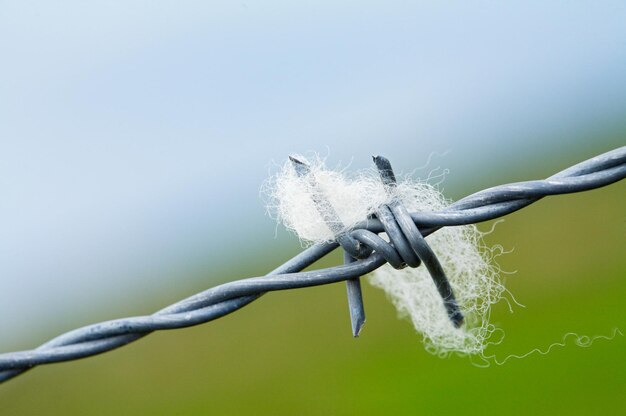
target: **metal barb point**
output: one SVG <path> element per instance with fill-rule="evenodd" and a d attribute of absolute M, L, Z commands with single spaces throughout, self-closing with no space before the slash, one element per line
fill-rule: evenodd
<path fill-rule="evenodd" d="M 289 155 L 289 159 L 293 166 L 296 172 L 296 173 L 299 177 L 303 177 L 307 176 L 310 172 L 310 166 L 305 162 L 299 159 L 295 156 L 294 156 Z"/>
<path fill-rule="evenodd" d="M 365 316 L 364 305 L 362 297 L 361 283 L 359 278 L 348 280 L 347 279 L 346 284 L 351 323 L 352 333 L 355 338 L 359 336 L 366 319 Z M 349 264 L 357 261 L 350 254 L 344 251 L 344 263 Z"/>
<path fill-rule="evenodd" d="M 387 187 L 395 187 L 397 184 L 396 178 L 392 168 L 389 160 L 385 157 L 378 155 L 380 156 L 373 156 L 373 160 L 378 170 L 382 180 L 383 184 Z"/>
<path fill-rule="evenodd" d="M 358 337 L 365 322 L 365 316 L 361 285 L 359 277 L 357 277 L 346 281 L 348 303 L 353 337 Z M 341 220 L 332 207 L 329 201 L 327 201 L 318 189 L 314 178 L 310 177 L 310 184 L 316 193 L 311 197 L 327 225 L 335 234 L 335 236 L 339 242 L 345 240 L 339 236 L 345 237 L 345 235 L 339 234 L 344 227 L 341 225 Z M 309 165 L 294 156 L 288 156 L 299 178 L 306 178 L 310 173 L 310 169 Z M 344 263 L 349 264 L 356 261 L 347 251 L 344 251 Z"/>
<path fill-rule="evenodd" d="M 436 256 L 410 217 L 405 208 L 395 201 L 381 208 L 379 214 L 385 230 L 406 262 L 413 267 L 419 266 L 419 260 L 425 265 L 430 274 L 441 297 L 449 319 L 457 329 L 463 324 L 464 318 L 456 300 L 451 286 L 443 269 Z M 385 188 L 390 191 L 397 186 L 396 178 L 389 160 L 381 156 L 374 156 L 373 159 Z M 409 260 L 413 261 L 412 265 Z"/>

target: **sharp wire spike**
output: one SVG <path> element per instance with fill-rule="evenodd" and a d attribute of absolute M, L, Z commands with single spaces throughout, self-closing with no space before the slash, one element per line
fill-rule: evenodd
<path fill-rule="evenodd" d="M 459 307 L 448 279 L 443 269 L 436 256 L 412 221 L 406 209 L 396 201 L 388 204 L 388 208 L 392 213 L 395 221 L 404 235 L 405 245 L 407 241 L 415 253 L 427 268 L 443 301 L 445 307 L 449 318 L 453 325 L 458 329 L 463 323 L 464 317 Z M 390 163 L 387 158 L 380 156 L 373 156 L 373 160 L 379 172 L 382 181 L 386 189 L 390 192 L 397 186 L 396 178 Z M 397 243 L 403 242 L 403 240 L 398 240 Z"/>
<path fill-rule="evenodd" d="M 302 178 L 307 178 L 313 191 L 312 198 L 317 208 L 327 225 L 335 235 L 337 240 L 344 227 L 338 215 L 328 200 L 326 199 L 318 188 L 314 177 L 310 176 L 310 165 L 294 156 L 288 156 L 298 176 Z M 351 322 L 352 333 L 354 337 L 358 337 L 365 322 L 365 315 L 360 278 L 360 276 L 346 281 L 348 303 Z M 344 263 L 349 264 L 355 261 L 351 254 L 344 250 Z"/>
<path fill-rule="evenodd" d="M 346 281 L 347 294 L 348 298 L 348 303 L 351 321 L 352 333 L 354 337 L 358 337 L 366 320 L 365 315 L 360 278 L 357 277 Z M 356 261 L 348 252 L 344 251 L 344 263 L 349 264 Z"/>
<path fill-rule="evenodd" d="M 373 156 L 373 160 L 379 172 L 382 181 L 386 188 L 393 188 L 397 186 L 397 181 L 389 160 L 385 157 L 378 155 L 380 156 Z"/>
<path fill-rule="evenodd" d="M 289 159 L 293 166 L 296 171 L 297 175 L 300 177 L 306 177 L 310 172 L 310 168 L 308 164 L 303 161 L 302 161 L 295 156 L 289 156 Z"/>

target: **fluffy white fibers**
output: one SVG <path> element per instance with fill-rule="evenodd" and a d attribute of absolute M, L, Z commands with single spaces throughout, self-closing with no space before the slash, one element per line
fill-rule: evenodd
<path fill-rule="evenodd" d="M 408 318 L 423 338 L 427 351 L 443 355 L 453 351 L 471 354 L 482 353 L 494 328 L 489 322 L 490 306 L 499 300 L 504 290 L 497 273 L 498 268 L 492 265 L 492 252 L 482 244 L 482 235 L 474 225 L 457 227 L 445 227 L 426 238 L 439 259 L 451 283 L 457 300 L 465 317 L 465 322 L 461 328 L 456 329 L 449 320 L 441 298 L 430 275 L 424 266 L 396 270 L 387 264 L 372 273 L 369 280 L 371 284 L 384 290 L 397 309 L 400 316 Z M 349 178 L 342 172 L 327 170 L 321 160 L 315 159 L 311 165 L 311 171 L 318 189 L 331 204 L 345 226 L 349 228 L 377 210 L 381 205 L 395 201 L 404 205 L 409 212 L 427 212 L 444 208 L 448 203 L 439 191 L 428 183 L 407 179 L 400 181 L 392 196 L 385 190 L 376 171 L 366 171 Z M 296 233 L 302 241 L 309 243 L 333 240 L 333 234 L 323 219 L 313 201 L 311 182 L 298 176 L 288 161 L 276 176 L 272 177 L 265 186 L 265 192 L 270 195 L 269 211 L 290 230 Z"/>

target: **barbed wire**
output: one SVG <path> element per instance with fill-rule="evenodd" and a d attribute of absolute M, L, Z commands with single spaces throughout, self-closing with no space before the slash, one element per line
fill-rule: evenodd
<path fill-rule="evenodd" d="M 456 325 L 461 325 L 463 316 L 457 305 L 444 272 L 423 238 L 446 226 L 458 226 L 478 223 L 507 215 L 525 207 L 546 196 L 585 191 L 605 186 L 626 178 L 626 145 L 570 167 L 546 179 L 514 183 L 489 188 L 470 195 L 439 211 L 410 213 L 397 203 L 382 207 L 370 218 L 366 219 L 350 229 L 331 229 L 335 234 L 335 241 L 316 244 L 306 249 L 265 276 L 243 279 L 223 284 L 198 293 L 162 309 L 151 315 L 118 319 L 90 325 L 67 332 L 43 344 L 36 349 L 0 354 L 0 384 L 38 365 L 73 360 L 91 356 L 115 349 L 135 341 L 155 331 L 188 327 L 208 322 L 231 313 L 249 304 L 267 292 L 315 286 L 345 281 L 359 282 L 358 278 L 387 263 L 397 268 L 417 267 L 424 262 L 438 288 L 451 320 Z M 317 270 L 302 271 L 341 245 L 346 252 L 346 264 Z M 355 337 L 360 330 L 358 309 L 362 310 L 360 287 L 349 296 Z M 381 157 L 375 161 L 386 187 L 394 186 L 395 177 L 387 160 Z M 378 236 L 382 231 L 388 235 L 389 242 Z M 319 194 L 317 203 L 324 204 L 324 196 Z M 304 163 L 294 158 L 293 164 Z"/>

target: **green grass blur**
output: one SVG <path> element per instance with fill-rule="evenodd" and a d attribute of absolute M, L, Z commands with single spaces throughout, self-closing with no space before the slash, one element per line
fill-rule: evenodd
<path fill-rule="evenodd" d="M 237 414 L 308 415 L 389 414 L 575 415 L 626 414 L 626 337 L 620 335 L 609 341 L 599 338 L 589 349 L 576 346 L 572 337 L 546 355 L 535 354 L 487 368 L 475 368 L 467 357 L 438 358 L 425 352 L 418 336 L 407 321 L 397 320 L 395 311 L 382 292 L 364 284 L 367 322 L 360 339 L 352 339 L 343 284 L 268 294 L 255 303 L 223 319 L 194 328 L 157 333 L 117 351 L 81 361 L 40 367 L 0 387 L 0 415 L 80 415 L 147 414 L 154 415 Z M 510 354 L 522 354 L 536 348 L 545 349 L 569 332 L 590 336 L 611 334 L 616 327 L 626 334 L 626 209 L 626 183 L 620 183 L 592 192 L 548 198 L 506 218 L 486 240 L 491 244 L 499 244 L 514 251 L 499 258 L 503 269 L 518 272 L 507 277 L 507 287 L 526 308 L 515 307 L 512 315 L 504 301 L 496 306 L 491 320 L 507 332 L 503 343 L 486 351 L 502 359 Z M 300 249 L 295 240 L 290 247 L 264 247 L 226 279 L 240 278 L 260 270 L 268 270 Z M 540 177 L 585 158 L 578 155 L 560 160 L 533 160 L 532 170 L 482 178 L 490 184 Z M 196 285 L 148 302 L 137 313 L 143 313 L 207 286 L 198 281 Z M 339 263 L 338 253 L 321 265 Z M 110 311 L 103 311 L 97 319 L 113 318 Z M 465 193 L 480 189 L 474 183 Z M 585 153 L 588 157 L 608 147 Z M 489 230 L 490 222 L 480 226 Z"/>

